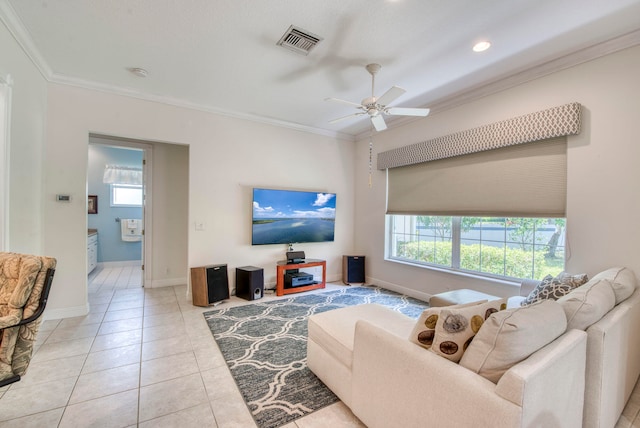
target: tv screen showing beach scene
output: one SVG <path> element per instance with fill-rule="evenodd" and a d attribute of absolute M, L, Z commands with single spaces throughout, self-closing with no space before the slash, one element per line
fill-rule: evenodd
<path fill-rule="evenodd" d="M 336 201 L 336 193 L 330 193 L 253 188 L 252 241 L 252 245 L 279 244 L 285 244 L 334 241 Z"/>

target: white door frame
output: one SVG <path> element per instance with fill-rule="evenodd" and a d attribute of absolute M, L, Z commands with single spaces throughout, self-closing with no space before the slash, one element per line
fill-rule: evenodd
<path fill-rule="evenodd" d="M 11 107 L 12 79 L 10 75 L 0 75 L 0 176 L 0 251 L 9 251 L 9 185 L 10 177 L 9 172 L 10 164 L 9 160 L 10 156 L 10 141 Z"/>
<path fill-rule="evenodd" d="M 142 247 L 142 263 L 143 267 L 142 286 L 152 288 L 152 251 L 153 247 L 152 242 L 152 176 L 153 144 L 136 142 L 116 137 L 110 137 L 113 139 L 107 143 L 91 143 L 91 144 L 116 147 L 124 147 L 141 149 L 143 153 L 143 224 Z M 89 135 L 104 139 L 111 139 L 106 135 L 100 135 L 93 134 Z"/>

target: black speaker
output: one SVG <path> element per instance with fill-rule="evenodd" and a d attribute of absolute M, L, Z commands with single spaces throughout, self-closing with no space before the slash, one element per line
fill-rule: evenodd
<path fill-rule="evenodd" d="M 209 303 L 217 302 L 222 300 L 229 299 L 229 288 L 228 281 L 227 264 L 222 265 L 216 265 L 206 268 L 208 296 Z"/>
<path fill-rule="evenodd" d="M 264 269 L 252 266 L 236 267 L 236 296 L 248 300 L 256 300 L 263 297 L 264 283 Z"/>
<path fill-rule="evenodd" d="M 365 283 L 365 256 L 351 256 L 343 255 L 343 283 L 347 285 L 354 283 Z"/>
<path fill-rule="evenodd" d="M 212 265 L 196 267 L 191 268 L 191 287 L 193 304 L 197 306 L 207 306 L 219 301 L 229 299 L 229 291 L 227 269 L 227 264 L 220 264 L 218 265 Z"/>

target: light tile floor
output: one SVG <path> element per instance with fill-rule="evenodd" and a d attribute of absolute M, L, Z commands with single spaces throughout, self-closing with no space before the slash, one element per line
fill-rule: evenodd
<path fill-rule="evenodd" d="M 186 285 L 151 289 L 141 287 L 139 267 L 118 268 L 97 269 L 90 275 L 89 292 L 90 314 L 82 317 L 44 321 L 40 329 L 34 355 L 26 375 L 18 382 L 0 389 L 0 427 L 181 427 L 256 427 L 201 313 L 214 309 L 193 306 L 186 296 Z M 364 427 L 343 403 L 337 403 L 289 424 L 283 428 L 348 427 Z M 234 296 L 216 308 L 252 303 Z M 267 293 L 263 299 L 277 299 L 274 293 Z M 327 289 L 344 287 L 336 284 L 327 284 Z"/>
<path fill-rule="evenodd" d="M 140 271 L 134 267 L 107 269 L 98 269 L 90 275 L 89 294 L 91 312 L 87 316 L 60 320 L 47 320 L 41 326 L 34 356 L 28 372 L 21 381 L 0 389 L 0 428 L 9 427 L 206 427 L 256 427 L 247 409 L 201 313 L 213 309 L 196 307 L 186 297 L 186 286 L 145 289 L 140 287 Z M 364 427 L 343 403 L 337 403 L 289 424 L 283 428 Z M 640 387 L 636 387 L 617 424 L 617 428 L 640 428 Z M 221 305 L 230 306 L 251 303 L 233 297 Z M 341 288 L 336 284 L 327 284 L 327 289 Z M 276 299 L 276 295 L 268 294 L 263 299 Z"/>

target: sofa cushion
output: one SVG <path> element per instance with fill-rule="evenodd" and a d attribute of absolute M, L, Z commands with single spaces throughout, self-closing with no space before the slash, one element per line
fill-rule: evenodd
<path fill-rule="evenodd" d="M 586 284 L 573 290 L 572 292 L 558 299 L 566 315 L 568 328 L 573 329 L 586 330 L 589 326 L 598 321 L 616 305 L 616 297 L 613 288 L 608 280 L 594 278 Z"/>
<path fill-rule="evenodd" d="M 530 305 L 498 312 L 489 317 L 476 335 L 461 359 L 460 365 L 496 383 L 507 370 L 557 338 L 566 331 L 567 323 L 565 314 L 560 304 L 555 301 L 546 299 Z"/>
<path fill-rule="evenodd" d="M 616 305 L 630 297 L 636 287 L 636 278 L 634 272 L 627 268 L 623 267 L 615 267 L 604 271 L 596 275 L 593 280 L 605 279 L 609 281 L 613 289 L 616 299 Z"/>
<path fill-rule="evenodd" d="M 574 289 L 584 284 L 589 280 L 586 274 L 571 275 L 565 272 L 562 272 L 554 278 L 550 275 L 547 275 L 529 294 L 521 303 L 522 306 L 528 305 L 542 300 L 549 299 L 556 300 L 572 291 Z"/>
<path fill-rule="evenodd" d="M 434 338 L 432 345 L 429 350 L 454 362 L 458 362 L 469 344 L 484 322 L 493 313 L 506 309 L 507 298 L 490 301 L 482 304 L 460 308 L 444 307 L 441 312 L 436 323 Z"/>
<path fill-rule="evenodd" d="M 308 337 L 315 342 L 347 368 L 351 368 L 356 321 L 365 320 L 390 332 L 400 337 L 405 338 L 414 325 L 415 320 L 403 314 L 378 304 L 363 304 L 354 306 L 336 309 L 313 315 L 308 318 Z"/>
<path fill-rule="evenodd" d="M 441 307 L 434 307 L 424 310 L 418 319 L 409 337 L 410 341 L 426 349 L 431 347 L 435 333 L 435 328 L 440 312 L 444 309 L 460 308 L 482 304 L 487 302 L 487 300 L 480 301 L 457 305 Z"/>

